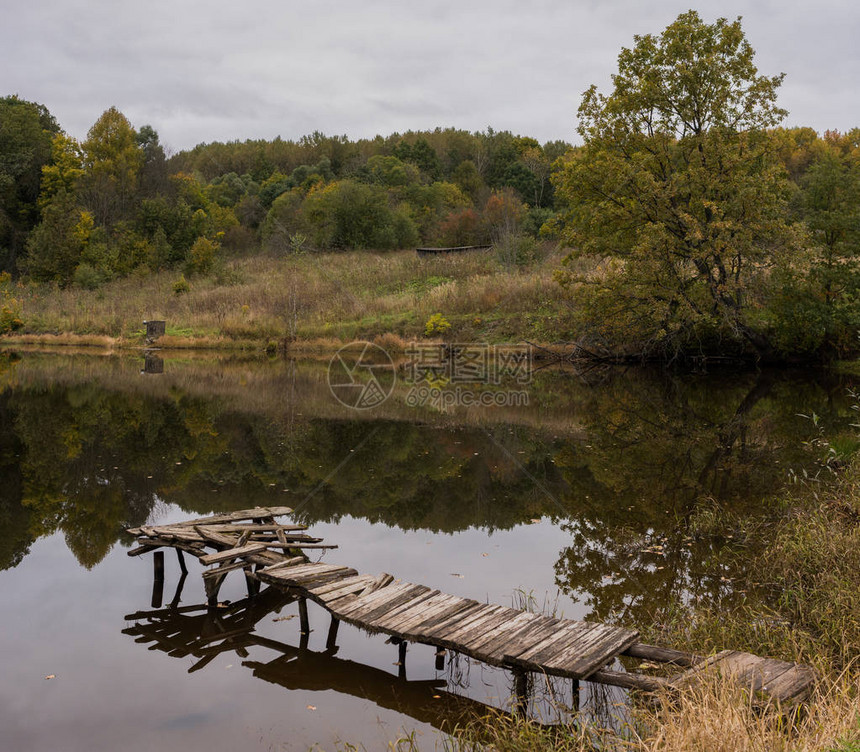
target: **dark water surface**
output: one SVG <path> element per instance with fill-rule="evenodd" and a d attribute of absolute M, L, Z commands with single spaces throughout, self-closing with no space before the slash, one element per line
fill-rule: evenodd
<path fill-rule="evenodd" d="M 150 617 L 153 584 L 151 556 L 129 558 L 124 527 L 259 505 L 292 505 L 295 519 L 340 548 L 323 556 L 366 573 L 386 572 L 455 594 L 507 605 L 529 597 L 572 618 L 613 619 L 632 626 L 698 601 L 729 605 L 746 596 L 732 586 L 755 551 L 710 532 L 715 515 L 766 513 L 772 496 L 792 475 L 818 471 L 823 436 L 837 447 L 852 440 L 850 383 L 823 373 L 731 373 L 673 376 L 642 370 L 541 370 L 530 381 L 527 407 L 413 408 L 402 389 L 373 410 L 355 411 L 336 402 L 327 386 L 327 363 L 164 355 L 163 373 L 143 373 L 144 357 L 21 353 L 0 356 L 0 608 L 0 750 L 228 750 L 335 749 L 340 739 L 376 749 L 413 728 L 431 749 L 436 728 L 483 706 L 507 707 L 512 686 L 505 673 L 460 659 L 436 671 L 431 647 L 412 646 L 407 656 L 406 679 L 398 678 L 397 649 L 384 640 L 341 624 L 337 651 L 326 651 L 327 615 L 312 603 L 310 643 L 301 652 L 296 604 L 270 594 L 244 610 L 245 586 L 240 573 L 228 577 L 220 597 L 240 605 L 213 615 L 191 608 L 206 601 L 196 561 L 171 611 L 180 573 L 169 551 L 162 610 Z M 582 703 L 593 708 L 606 698 L 586 685 Z M 239 643 L 220 643 L 215 633 L 239 631 Z M 165 640 L 159 648 L 146 630 L 158 627 Z M 210 650 L 189 655 L 181 646 L 192 642 Z"/>

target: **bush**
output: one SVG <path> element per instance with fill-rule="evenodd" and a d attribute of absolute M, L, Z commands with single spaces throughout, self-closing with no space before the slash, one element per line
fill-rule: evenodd
<path fill-rule="evenodd" d="M 0 305 L 0 334 L 5 334 L 19 329 L 23 326 L 23 322 L 21 318 L 21 307 L 19 302 L 13 297 L 10 289 L 11 283 L 11 276 L 7 271 L 0 273 L 0 294 L 2 294 L 2 305 Z"/>
<path fill-rule="evenodd" d="M 75 285 L 83 289 L 90 290 L 95 290 L 106 281 L 106 275 L 99 269 L 88 263 L 80 263 L 76 269 L 73 277 L 73 281 Z"/>
<path fill-rule="evenodd" d="M 436 335 L 443 335 L 451 329 L 451 323 L 440 313 L 436 313 L 429 318 L 425 325 L 425 336 L 430 337 Z"/>
<path fill-rule="evenodd" d="M 177 281 L 173 284 L 172 288 L 175 295 L 181 295 L 190 292 L 190 285 L 186 279 L 184 275 L 181 275 Z"/>
<path fill-rule="evenodd" d="M 219 246 L 219 244 L 204 237 L 198 237 L 188 253 L 185 270 L 187 275 L 200 274 L 205 274 L 212 270 Z"/>

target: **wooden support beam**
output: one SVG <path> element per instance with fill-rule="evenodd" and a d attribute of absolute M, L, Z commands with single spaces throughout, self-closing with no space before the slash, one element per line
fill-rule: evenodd
<path fill-rule="evenodd" d="M 446 650 L 441 648 L 436 650 L 435 655 L 435 671 L 443 671 L 445 667 L 445 662 Z"/>
<path fill-rule="evenodd" d="M 187 575 L 188 571 L 186 565 L 183 551 L 179 548 L 175 548 L 180 569 L 183 576 Z"/>
<path fill-rule="evenodd" d="M 340 621 L 333 615 L 332 615 L 329 629 L 326 642 L 326 650 L 333 652 L 337 649 L 336 643 L 339 625 Z"/>
<path fill-rule="evenodd" d="M 405 640 L 401 640 L 398 645 L 398 677 L 405 680 L 406 678 L 406 663 L 407 643 Z"/>
<path fill-rule="evenodd" d="M 529 672 L 520 668 L 513 669 L 514 681 L 514 703 L 513 712 L 523 717 L 527 716 L 530 690 L 530 681 Z"/>
<path fill-rule="evenodd" d="M 157 551 L 153 553 L 154 576 L 155 581 L 164 581 L 164 551 Z"/>
<path fill-rule="evenodd" d="M 300 630 L 303 635 L 308 635 L 310 632 L 307 604 L 307 598 L 301 597 L 298 601 L 300 621 Z"/>

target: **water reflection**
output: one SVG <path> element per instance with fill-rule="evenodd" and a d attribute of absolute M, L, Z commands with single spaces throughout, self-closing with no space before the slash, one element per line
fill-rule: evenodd
<path fill-rule="evenodd" d="M 844 382 L 771 373 L 676 377 L 645 371 L 603 371 L 583 380 L 558 371 L 539 372 L 531 386 L 531 405 L 511 413 L 488 410 L 448 414 L 411 410 L 394 396 L 370 417 L 336 406 L 325 384 L 325 363 L 177 360 L 157 380 L 139 379 L 134 359 L 27 355 L 2 361 L 3 390 L 0 396 L 0 459 L 4 480 L 0 493 L 0 569 L 19 565 L 33 540 L 59 530 L 83 567 L 94 567 L 123 535 L 124 526 L 144 523 L 158 503 L 168 502 L 196 515 L 248 506 L 248 502 L 294 504 L 299 522 L 335 522 L 345 515 L 401 528 L 450 532 L 475 528 L 498 531 L 549 516 L 569 534 L 570 544 L 559 552 L 555 576 L 562 591 L 590 604 L 596 616 L 635 615 L 656 599 L 723 598 L 730 594 L 740 558 L 731 555 L 731 543 L 708 533 L 707 515 L 756 508 L 785 480 L 787 467 L 814 469 L 815 458 L 802 443 L 814 427 L 797 414 L 816 412 L 828 433 L 846 430 L 851 420 Z"/>

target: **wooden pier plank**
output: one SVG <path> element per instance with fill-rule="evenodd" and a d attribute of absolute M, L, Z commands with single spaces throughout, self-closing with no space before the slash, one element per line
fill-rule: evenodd
<path fill-rule="evenodd" d="M 230 561 L 236 558 L 262 552 L 266 550 L 266 545 L 257 543 L 244 546 L 233 548 L 200 557 L 200 562 L 205 565 L 208 565 L 217 563 Z"/>
<path fill-rule="evenodd" d="M 429 587 L 410 583 L 410 587 L 394 597 L 358 610 L 352 613 L 349 618 L 366 622 L 370 626 L 375 627 L 375 620 L 395 609 L 400 608 L 405 604 L 418 605 L 428 598 L 432 596 L 433 592 Z"/>
<path fill-rule="evenodd" d="M 442 594 L 437 590 L 429 589 L 425 591 L 418 591 L 411 599 L 403 600 L 389 608 L 366 617 L 369 624 L 377 629 L 382 629 L 394 635 L 401 636 L 397 625 L 407 619 L 423 612 L 428 605 L 434 603 Z"/>
<path fill-rule="evenodd" d="M 403 608 L 397 613 L 389 613 L 377 619 L 376 626 L 386 629 L 404 636 L 409 629 L 434 618 L 443 611 L 449 609 L 453 606 L 459 606 L 461 599 L 435 590 L 419 603 L 407 608 Z"/>
<path fill-rule="evenodd" d="M 293 511 L 292 508 L 284 506 L 274 506 L 272 507 L 258 507 L 253 509 L 243 510 L 184 521 L 173 524 L 184 526 L 195 527 L 199 525 L 216 525 L 224 523 L 237 522 L 259 519 L 265 517 L 274 517 L 290 515 Z"/>

